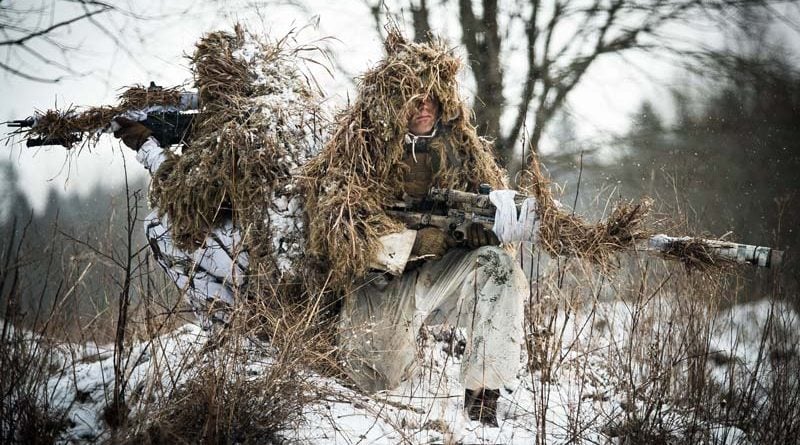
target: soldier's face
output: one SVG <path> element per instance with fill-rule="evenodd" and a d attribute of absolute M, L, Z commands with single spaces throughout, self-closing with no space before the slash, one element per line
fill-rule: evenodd
<path fill-rule="evenodd" d="M 408 129 L 410 133 L 417 136 L 429 134 L 432 131 L 438 117 L 439 110 L 438 103 L 432 98 L 429 96 L 422 101 L 417 109 L 410 118 L 408 124 Z"/>

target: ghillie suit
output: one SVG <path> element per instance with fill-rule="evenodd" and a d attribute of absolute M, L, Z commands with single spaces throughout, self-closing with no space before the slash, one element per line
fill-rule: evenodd
<path fill-rule="evenodd" d="M 537 235 L 537 246 L 552 256 L 575 257 L 586 260 L 598 266 L 605 271 L 613 271 L 618 264 L 615 255 L 621 252 L 636 250 L 638 242 L 646 240 L 652 235 L 652 231 L 646 227 L 645 221 L 653 201 L 646 197 L 637 202 L 618 202 L 606 220 L 595 223 L 590 223 L 563 206 L 554 199 L 549 178 L 544 175 L 537 156 L 533 154 L 529 165 L 520 177 L 520 189 L 537 199 L 537 215 L 539 222 L 539 229 Z"/>
<path fill-rule="evenodd" d="M 440 122 L 445 134 L 430 145 L 435 159 L 434 186 L 474 191 L 481 182 L 501 189 L 505 184 L 505 175 L 496 163 L 490 143 L 479 137 L 469 120 L 471 116 L 468 106 L 459 95 L 456 77 L 461 63 L 447 48 L 444 42 L 416 43 L 406 41 L 397 31 L 391 31 L 385 42 L 386 58 L 360 79 L 356 101 L 338 117 L 335 132 L 320 154 L 310 161 L 305 170 L 307 181 L 307 205 L 309 220 L 309 252 L 329 274 L 329 286 L 338 291 L 347 290 L 355 280 L 367 272 L 369 263 L 379 248 L 378 238 L 384 234 L 401 231 L 405 227 L 385 214 L 385 208 L 403 194 L 404 180 L 408 169 L 402 162 L 408 119 L 425 97 L 432 96 L 439 101 Z"/>
<path fill-rule="evenodd" d="M 237 25 L 233 33 L 212 32 L 199 41 L 192 59 L 202 112 L 195 121 L 191 139 L 180 155 L 170 155 L 154 176 L 150 194 L 151 203 L 170 217 L 172 236 L 179 247 L 191 251 L 212 230 L 230 218 L 242 233 L 242 243 L 250 258 L 250 294 L 274 294 L 276 286 L 291 283 L 307 275 L 302 271 L 304 229 L 302 201 L 293 176 L 307 159 L 317 151 L 324 122 L 319 105 L 321 97 L 297 67 L 298 51 L 308 48 L 290 49 L 285 38 L 275 42 L 262 42 Z"/>

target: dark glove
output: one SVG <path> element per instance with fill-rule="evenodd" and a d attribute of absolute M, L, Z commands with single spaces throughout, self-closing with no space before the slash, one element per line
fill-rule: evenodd
<path fill-rule="evenodd" d="M 499 240 L 494 232 L 490 229 L 485 228 L 483 224 L 477 223 L 473 223 L 468 226 L 466 233 L 465 240 L 466 246 L 472 249 L 478 248 L 483 246 L 492 245 L 496 246 L 500 244 Z"/>
<path fill-rule="evenodd" d="M 123 117 L 117 117 L 114 120 L 121 128 L 113 133 L 114 136 L 121 139 L 125 145 L 137 152 L 142 145 L 151 135 L 152 131 L 140 123 Z"/>
<path fill-rule="evenodd" d="M 438 258 L 444 255 L 448 248 L 447 238 L 446 234 L 439 229 L 434 227 L 426 227 L 417 231 L 416 238 L 411 253 L 412 255 L 419 256 L 433 255 L 434 257 Z"/>

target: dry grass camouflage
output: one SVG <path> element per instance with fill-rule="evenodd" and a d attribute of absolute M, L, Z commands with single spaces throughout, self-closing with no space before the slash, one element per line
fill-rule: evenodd
<path fill-rule="evenodd" d="M 479 137 L 472 123 L 470 110 L 458 92 L 457 75 L 462 63 L 442 41 L 422 43 L 409 42 L 395 30 L 391 30 L 385 44 L 386 56 L 378 65 L 366 72 L 359 82 L 356 100 L 338 116 L 335 131 L 320 154 L 309 162 L 305 170 L 308 192 L 307 201 L 309 220 L 309 251 L 330 273 L 330 285 L 337 290 L 347 289 L 355 279 L 367 271 L 369 260 L 379 247 L 378 239 L 381 235 L 402 230 L 401 224 L 387 216 L 384 209 L 403 192 L 403 179 L 406 171 L 402 162 L 408 118 L 426 96 L 434 96 L 439 102 L 441 121 L 447 130 L 442 138 L 435 139 L 430 149 L 441 158 L 441 167 L 434 177 L 434 186 L 475 191 L 478 184 L 487 183 L 499 189 L 507 184 L 505 174 L 497 164 L 490 143 Z"/>
<path fill-rule="evenodd" d="M 179 156 L 168 151 L 168 158 L 154 176 L 150 194 L 151 203 L 171 219 L 173 237 L 179 247 L 193 250 L 220 222 L 232 217 L 244 234 L 242 247 L 249 252 L 254 279 L 249 292 L 263 300 L 279 294 L 295 293 L 294 300 L 323 292 L 325 288 L 346 292 L 365 271 L 379 246 L 378 237 L 404 228 L 383 210 L 403 194 L 405 167 L 402 161 L 408 119 L 424 97 L 433 96 L 439 102 L 442 136 L 433 140 L 430 150 L 439 156 L 439 168 L 434 177 L 434 187 L 474 191 L 483 182 L 499 189 L 508 187 L 506 174 L 497 164 L 491 143 L 477 135 L 469 106 L 459 94 L 457 76 L 462 64 L 443 41 L 410 42 L 392 28 L 385 42 L 386 57 L 359 79 L 356 99 L 336 117 L 332 133 L 318 155 L 318 147 L 329 124 L 320 108 L 321 94 L 301 71 L 299 53 L 310 48 L 289 46 L 289 37 L 266 43 L 237 25 L 232 32 L 207 33 L 197 44 L 191 61 L 202 112 L 195 120 L 190 137 Z M 522 190 L 537 198 L 540 222 L 539 247 L 552 256 L 578 257 L 599 265 L 606 271 L 614 269 L 616 252 L 629 251 L 652 234 L 645 221 L 653 201 L 620 202 L 606 220 L 591 224 L 558 204 L 535 156 L 519 181 Z M 119 105 L 45 112 L 23 137 L 65 138 L 79 130 L 84 141 L 91 140 L 116 114 L 153 105 L 176 105 L 181 101 L 178 87 L 154 91 L 135 85 L 121 94 Z M 700 245 L 671 251 L 668 256 L 695 270 L 719 265 Z M 292 215 L 274 206 L 280 200 L 300 203 Z M 288 218 L 291 227 L 276 230 Z M 279 250 L 289 263 L 280 265 Z M 294 251 L 286 253 L 286 245 L 294 245 Z"/>
<path fill-rule="evenodd" d="M 80 108 L 76 107 L 68 107 L 62 110 L 54 109 L 36 113 L 36 126 L 22 129 L 15 133 L 20 135 L 23 140 L 40 138 L 47 140 L 67 141 L 70 145 L 66 148 L 72 148 L 76 145 L 83 146 L 97 142 L 102 130 L 108 126 L 112 119 L 128 110 L 138 110 L 153 106 L 176 106 L 180 104 L 180 88 L 176 87 L 153 90 L 141 85 L 135 85 L 125 89 L 118 97 L 118 105 Z"/>

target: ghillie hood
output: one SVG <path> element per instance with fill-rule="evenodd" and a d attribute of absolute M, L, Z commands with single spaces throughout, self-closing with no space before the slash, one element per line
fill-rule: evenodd
<path fill-rule="evenodd" d="M 440 122 L 446 130 L 443 143 L 433 149 L 449 152 L 449 156 L 439 152 L 440 168 L 433 179 L 437 186 L 474 191 L 478 184 L 486 183 L 498 188 L 505 186 L 505 174 L 497 165 L 490 143 L 479 137 L 470 120 L 472 113 L 458 92 L 457 75 L 462 63 L 440 40 L 418 43 L 409 42 L 396 31 L 391 31 L 385 42 L 386 58 L 360 78 L 356 100 L 338 116 L 336 130 L 320 154 L 310 161 L 305 172 L 308 183 L 309 252 L 330 274 L 330 283 L 336 290 L 346 290 L 354 280 L 366 272 L 369 262 L 379 247 L 378 239 L 381 235 L 402 230 L 403 226 L 385 214 L 385 206 L 403 193 L 404 143 L 409 118 L 426 96 L 432 96 L 439 102 Z"/>

